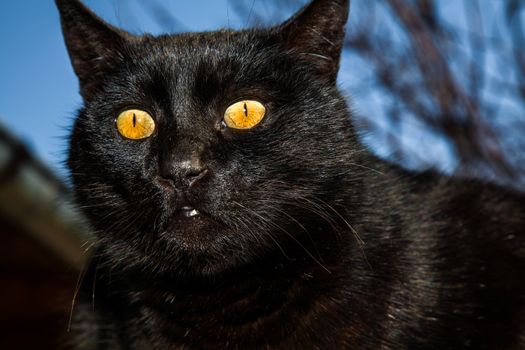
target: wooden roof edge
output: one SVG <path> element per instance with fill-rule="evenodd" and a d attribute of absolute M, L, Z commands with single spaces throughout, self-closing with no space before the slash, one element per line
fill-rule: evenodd
<path fill-rule="evenodd" d="M 94 243 L 92 232 L 84 216 L 74 205 L 71 194 L 66 185 L 55 176 L 53 172 L 35 157 L 26 146 L 10 133 L 4 126 L 0 124 L 0 212 L 46 246 L 66 263 L 80 270 L 89 256 L 89 249 Z"/>

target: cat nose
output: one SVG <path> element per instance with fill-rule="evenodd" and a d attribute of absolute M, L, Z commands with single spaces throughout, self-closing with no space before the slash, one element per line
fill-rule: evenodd
<path fill-rule="evenodd" d="M 170 162 L 161 165 L 159 174 L 163 182 L 167 182 L 172 186 L 181 189 L 188 189 L 194 187 L 199 181 L 205 177 L 208 172 L 208 168 L 200 161 L 196 160 L 185 160 L 174 163 Z"/>
<path fill-rule="evenodd" d="M 204 165 L 200 162 L 195 163 L 190 161 L 185 161 L 180 166 L 180 176 L 183 183 L 190 187 L 191 187 L 195 184 L 207 174 L 208 170 Z"/>

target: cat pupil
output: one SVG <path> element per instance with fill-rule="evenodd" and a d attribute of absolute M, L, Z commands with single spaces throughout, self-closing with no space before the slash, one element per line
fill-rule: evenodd
<path fill-rule="evenodd" d="M 133 113 L 133 127 L 137 126 L 136 125 L 136 115 L 137 114 Z"/>
<path fill-rule="evenodd" d="M 245 102 L 244 104 L 244 113 L 247 118 L 247 106 Z"/>

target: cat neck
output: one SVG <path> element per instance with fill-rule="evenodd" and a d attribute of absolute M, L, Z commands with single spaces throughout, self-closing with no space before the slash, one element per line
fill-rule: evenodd
<path fill-rule="evenodd" d="M 313 324 L 318 318 L 340 320 L 344 317 L 339 313 L 343 308 L 341 296 L 348 281 L 347 268 L 340 258 L 340 252 L 332 246 L 331 254 L 317 260 L 288 247 L 286 256 L 280 252 L 274 252 L 261 260 L 215 276 L 165 276 L 147 281 L 144 277 L 122 274 L 118 281 L 114 273 L 110 284 L 97 280 L 98 294 L 103 293 L 102 288 L 106 283 L 110 301 L 111 309 L 115 309 L 116 302 L 122 305 L 120 309 L 131 315 L 147 315 L 152 322 L 147 325 L 149 333 L 154 333 L 156 339 L 163 339 L 168 344 L 198 341 L 199 346 L 212 348 L 222 341 L 241 342 L 246 344 L 246 348 L 251 348 L 271 338 L 277 343 L 287 343 L 291 332 L 298 334 L 316 329 Z M 203 332 L 191 334 L 200 328 Z M 289 325 L 284 330 L 281 325 Z"/>
<path fill-rule="evenodd" d="M 338 304 L 345 272 L 337 266 L 323 267 L 310 261 L 293 261 L 291 262 L 274 264 L 265 270 L 256 265 L 238 269 L 235 273 L 213 279 L 186 281 L 175 281 L 169 284 L 172 288 L 147 288 L 134 296 L 142 302 L 142 312 L 150 315 L 156 324 L 153 331 L 164 330 L 160 333 L 169 336 L 168 342 L 173 343 L 189 337 L 205 347 L 212 347 L 216 343 L 231 341 L 235 343 L 244 342 L 247 348 L 260 344 L 270 338 L 276 343 L 286 342 L 295 327 L 311 330 L 316 328 L 305 324 L 319 318 L 332 318 L 342 306 Z M 187 333 L 198 329 L 206 331 L 201 333 L 189 335 Z M 282 325 L 289 325 L 287 331 L 283 330 Z"/>

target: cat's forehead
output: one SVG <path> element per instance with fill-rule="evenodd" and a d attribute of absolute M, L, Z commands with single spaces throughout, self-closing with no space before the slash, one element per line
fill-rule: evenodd
<path fill-rule="evenodd" d="M 171 35 L 164 35 L 156 37 L 148 36 L 144 36 L 139 46 L 143 52 L 161 58 L 190 63 L 194 63 L 203 58 L 210 60 L 210 61 L 223 59 L 238 60 L 242 60 L 254 55 L 264 53 L 264 47 L 271 44 L 263 31 L 254 31 L 256 30 L 244 31 L 221 30 L 212 32 L 186 33 Z"/>
<path fill-rule="evenodd" d="M 275 85 L 280 76 L 274 73 L 286 65 L 282 64 L 275 66 L 276 58 L 281 57 L 278 48 L 266 37 L 264 32 L 252 31 L 239 32 L 222 30 L 215 32 L 192 33 L 173 35 L 165 35 L 157 37 L 145 36 L 137 43 L 130 47 L 131 61 L 130 69 L 125 72 L 129 78 L 130 74 L 134 78 L 122 80 L 133 85 L 129 92 L 137 94 L 146 94 L 153 97 L 164 96 L 171 100 L 197 99 L 201 102 L 208 102 L 216 97 L 231 98 L 243 93 L 250 95 L 253 89 L 269 90 L 262 85 Z"/>

